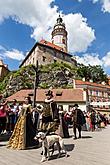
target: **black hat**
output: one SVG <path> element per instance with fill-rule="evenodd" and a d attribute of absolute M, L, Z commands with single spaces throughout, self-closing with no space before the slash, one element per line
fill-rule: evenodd
<path fill-rule="evenodd" d="M 79 107 L 78 104 L 74 104 L 73 107 Z"/>
<path fill-rule="evenodd" d="M 46 92 L 45 90 L 45 95 L 48 96 L 52 96 L 53 98 L 53 91 L 49 90 L 47 90 Z"/>

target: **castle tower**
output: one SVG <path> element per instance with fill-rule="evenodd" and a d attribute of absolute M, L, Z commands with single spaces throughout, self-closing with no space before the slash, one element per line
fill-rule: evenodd
<path fill-rule="evenodd" d="M 52 33 L 52 43 L 61 47 L 63 51 L 67 52 L 67 33 L 65 25 L 63 22 L 63 20 L 60 16 L 60 14 L 58 18 L 57 17 L 57 22 L 54 26 Z"/>

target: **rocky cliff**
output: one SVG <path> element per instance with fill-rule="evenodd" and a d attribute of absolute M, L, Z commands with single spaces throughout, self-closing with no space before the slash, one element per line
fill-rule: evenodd
<path fill-rule="evenodd" d="M 40 66 L 39 68 L 38 75 L 39 79 L 38 88 L 47 88 L 51 87 L 56 88 L 62 87 L 60 88 L 72 88 L 73 86 L 73 78 L 76 77 L 76 70 L 78 69 L 65 63 L 56 63 L 58 62 L 43 66 Z M 9 96 L 17 91 L 21 89 L 32 89 L 34 85 L 35 73 L 34 69 L 32 65 L 28 65 L 30 66 L 23 67 L 16 71 L 11 72 L 6 76 L 2 82 L 0 82 L 0 93 L 3 93 L 5 97 Z"/>

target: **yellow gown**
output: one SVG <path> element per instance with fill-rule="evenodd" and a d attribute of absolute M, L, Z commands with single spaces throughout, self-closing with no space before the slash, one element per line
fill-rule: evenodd
<path fill-rule="evenodd" d="M 28 104 L 29 105 L 23 104 L 23 109 L 21 111 L 18 119 L 13 132 L 10 138 L 7 146 L 8 148 L 21 150 L 26 149 L 26 122 L 27 114 L 31 112 L 31 106 L 32 105 Z"/>

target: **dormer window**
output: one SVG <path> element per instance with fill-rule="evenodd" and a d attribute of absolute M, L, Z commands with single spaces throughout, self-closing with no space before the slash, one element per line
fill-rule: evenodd
<path fill-rule="evenodd" d="M 65 44 L 65 39 L 62 39 L 62 43 Z"/>
<path fill-rule="evenodd" d="M 56 91 L 56 96 L 62 96 L 62 91 Z"/>

